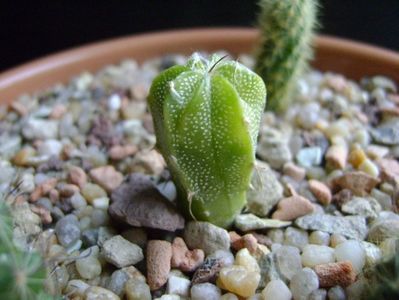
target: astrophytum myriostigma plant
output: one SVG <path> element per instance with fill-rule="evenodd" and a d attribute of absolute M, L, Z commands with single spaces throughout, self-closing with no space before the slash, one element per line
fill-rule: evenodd
<path fill-rule="evenodd" d="M 186 214 L 197 220 L 208 221 L 223 227 L 228 226 L 246 203 L 246 194 L 254 164 L 256 144 L 261 115 L 265 105 L 266 97 L 265 85 L 260 77 L 240 63 L 221 58 L 215 54 L 208 60 L 195 53 L 184 66 L 175 66 L 161 73 L 153 82 L 148 101 L 153 118 L 157 142 L 157 147 L 164 157 L 177 187 L 179 204 Z"/>

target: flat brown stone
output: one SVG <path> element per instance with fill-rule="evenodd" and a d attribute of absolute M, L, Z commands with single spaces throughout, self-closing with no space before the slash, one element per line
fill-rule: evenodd
<path fill-rule="evenodd" d="M 330 190 L 327 185 L 317 180 L 309 180 L 309 187 L 310 191 L 314 194 L 317 199 L 321 204 L 326 205 L 330 204 L 332 197 L 331 191 Z"/>
<path fill-rule="evenodd" d="M 99 185 L 103 188 L 108 192 L 111 192 L 121 184 L 123 180 L 123 176 L 122 173 L 118 172 L 113 166 L 109 165 L 107 166 L 100 167 L 90 170 L 89 174 L 93 181 Z"/>
<path fill-rule="evenodd" d="M 178 212 L 174 205 L 159 192 L 148 177 L 139 173 L 133 173 L 128 177 L 126 181 L 113 191 L 111 195 L 112 203 L 109 208 L 109 212 L 112 217 L 133 226 L 155 228 L 169 231 L 173 231 L 184 228 L 184 218 Z"/>
<path fill-rule="evenodd" d="M 290 221 L 294 220 L 299 217 L 306 215 L 314 211 L 314 208 L 311 202 L 307 199 L 301 196 L 297 195 L 292 196 L 287 198 L 282 199 L 277 205 L 277 210 L 273 213 L 272 218 L 284 221 Z"/>
<path fill-rule="evenodd" d="M 358 171 L 349 172 L 332 180 L 332 187 L 333 191 L 338 191 L 344 189 L 348 189 L 352 191 L 354 195 L 361 196 L 365 196 L 370 193 L 370 192 L 380 181 L 376 178 L 364 172 Z"/>

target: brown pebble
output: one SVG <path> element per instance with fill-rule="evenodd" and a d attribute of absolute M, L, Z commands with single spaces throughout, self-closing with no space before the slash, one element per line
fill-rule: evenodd
<path fill-rule="evenodd" d="M 51 189 L 49 193 L 49 197 L 52 203 L 54 204 L 59 200 L 60 196 L 59 191 L 55 189 Z"/>
<path fill-rule="evenodd" d="M 346 165 L 348 155 L 348 151 L 347 148 L 341 145 L 333 145 L 329 147 L 325 156 L 326 162 L 328 166 L 333 168 L 336 169 L 344 169 Z"/>
<path fill-rule="evenodd" d="M 380 159 L 377 161 L 377 165 L 378 165 L 380 169 L 381 179 L 384 181 L 390 181 L 395 182 L 395 181 L 399 182 L 399 163 L 397 160 L 393 159 Z"/>
<path fill-rule="evenodd" d="M 336 193 L 332 198 L 332 202 L 338 206 L 339 208 L 344 204 L 348 202 L 352 199 L 353 195 L 353 193 L 348 189 L 344 189 Z"/>
<path fill-rule="evenodd" d="M 391 93 L 387 95 L 389 99 L 397 105 L 399 105 L 399 94 L 395 94 Z"/>
<path fill-rule="evenodd" d="M 33 202 L 37 201 L 37 200 L 43 196 L 47 195 L 52 189 L 54 189 L 57 183 L 57 179 L 55 178 L 50 178 L 41 184 L 37 186 L 30 196 L 30 201 Z"/>
<path fill-rule="evenodd" d="M 28 114 L 28 110 L 27 110 L 26 106 L 21 103 L 17 101 L 14 101 L 10 103 L 10 108 L 19 115 L 22 116 L 22 117 L 27 115 Z"/>
<path fill-rule="evenodd" d="M 189 250 L 186 245 L 184 241 L 181 237 L 176 237 L 172 244 L 172 255 L 171 264 L 172 268 L 177 268 L 184 272 L 193 272 L 203 263 L 204 259 L 204 250 L 200 249 Z"/>
<path fill-rule="evenodd" d="M 332 197 L 331 191 L 330 190 L 327 185 L 317 180 L 311 179 L 313 180 L 309 180 L 309 188 L 310 190 L 321 204 L 326 205 L 330 204 Z"/>
<path fill-rule="evenodd" d="M 277 210 L 273 213 L 272 218 L 284 221 L 291 221 L 297 218 L 313 212 L 314 211 L 314 207 L 311 202 L 307 199 L 299 195 L 293 195 L 293 196 L 285 198 L 279 201 L 277 205 Z"/>
<path fill-rule="evenodd" d="M 325 77 L 325 84 L 330 87 L 337 92 L 343 92 L 344 90 L 348 85 L 348 84 L 346 80 L 342 75 L 336 74 L 329 74 L 329 75 Z"/>
<path fill-rule="evenodd" d="M 230 243 L 232 244 L 241 239 L 241 236 L 235 231 L 230 231 L 228 232 L 230 239 Z"/>
<path fill-rule="evenodd" d="M 121 184 L 123 180 L 123 176 L 121 172 L 116 171 L 114 167 L 110 165 L 100 167 L 90 170 L 89 174 L 93 181 L 102 187 L 108 192 L 111 192 Z"/>
<path fill-rule="evenodd" d="M 259 233 L 255 232 L 251 232 L 251 233 L 256 239 L 258 244 L 264 245 L 268 247 L 271 247 L 273 243 L 273 242 L 270 237 L 269 237 L 264 234 Z"/>
<path fill-rule="evenodd" d="M 74 195 L 76 193 L 80 191 L 79 187 L 77 185 L 64 183 L 61 183 L 57 185 L 57 189 L 59 192 L 60 196 L 65 197 L 70 197 Z"/>
<path fill-rule="evenodd" d="M 51 112 L 49 116 L 50 119 L 59 119 L 67 112 L 67 108 L 62 104 L 57 104 L 55 105 L 54 105 Z"/>
<path fill-rule="evenodd" d="M 356 171 L 352 172 L 348 172 L 343 175 L 333 179 L 331 183 L 332 185 L 332 190 L 336 192 L 342 189 L 348 189 L 352 191 L 355 195 L 360 196 L 364 196 L 370 193 L 370 192 L 380 181 L 376 178 L 364 172 L 360 171 Z"/>
<path fill-rule="evenodd" d="M 31 211 L 39 216 L 43 224 L 51 224 L 52 222 L 52 218 L 50 212 L 45 208 L 40 206 L 36 206 L 32 205 L 31 207 Z"/>
<path fill-rule="evenodd" d="M 353 269 L 351 262 L 347 261 L 332 263 L 317 265 L 313 268 L 319 279 L 319 286 L 323 288 L 327 288 L 339 285 L 342 287 L 346 287 L 353 283 L 356 279 L 356 275 Z"/>
<path fill-rule="evenodd" d="M 158 289 L 164 285 L 167 282 L 169 273 L 171 269 L 172 247 L 171 243 L 161 240 L 150 240 L 147 245 L 147 281 L 151 290 L 153 291 Z"/>
<path fill-rule="evenodd" d="M 80 187 L 81 189 L 87 182 L 87 176 L 84 170 L 79 167 L 75 166 L 72 166 L 69 170 L 68 178 L 70 182 L 71 183 L 76 185 Z"/>
<path fill-rule="evenodd" d="M 283 173 L 288 176 L 292 178 L 297 181 L 300 181 L 304 179 L 306 174 L 306 170 L 303 168 L 298 166 L 291 162 L 287 162 L 283 167 Z"/>
<path fill-rule="evenodd" d="M 380 110 L 379 110 L 383 117 L 398 117 L 399 115 L 399 107 L 382 107 L 384 108 L 380 108 Z"/>
<path fill-rule="evenodd" d="M 247 248 L 250 253 L 254 253 L 257 250 L 258 246 L 257 240 L 254 236 L 253 234 L 248 233 L 238 239 L 234 241 L 231 240 L 231 245 L 233 249 L 237 251 L 244 248 Z"/>
<path fill-rule="evenodd" d="M 109 157 L 114 160 L 121 160 L 127 157 L 135 154 L 138 150 L 137 146 L 133 145 L 127 145 L 123 146 L 119 145 L 114 145 L 116 146 L 111 147 L 108 153 Z"/>

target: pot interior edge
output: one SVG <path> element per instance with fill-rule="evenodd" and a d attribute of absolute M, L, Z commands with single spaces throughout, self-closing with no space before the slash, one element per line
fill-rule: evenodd
<path fill-rule="evenodd" d="M 108 64 L 117 63 L 126 58 L 133 58 L 140 61 L 167 53 L 182 53 L 187 54 L 200 50 L 213 51 L 223 49 L 227 50 L 234 54 L 246 52 L 250 53 L 253 49 L 257 39 L 257 30 L 248 28 L 216 28 L 206 29 L 180 30 L 146 34 L 121 38 L 89 45 L 66 51 L 43 58 L 10 70 L 0 74 L 0 103 L 11 102 L 22 93 L 29 93 L 49 87 L 59 82 L 66 82 L 73 76 L 85 71 L 95 71 Z M 329 71 L 341 73 L 352 79 L 359 79 L 364 76 L 369 76 L 379 74 L 389 76 L 399 83 L 399 54 L 379 48 L 331 37 L 319 36 L 316 39 L 316 54 L 313 66 L 323 71 Z"/>

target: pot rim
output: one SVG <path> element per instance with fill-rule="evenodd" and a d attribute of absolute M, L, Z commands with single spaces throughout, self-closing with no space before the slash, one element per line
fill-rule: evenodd
<path fill-rule="evenodd" d="M 255 28 L 237 27 L 211 27 L 209 28 L 194 28 L 149 32 L 109 39 L 72 48 L 42 57 L 20 65 L 0 73 L 0 102 L 14 100 L 5 98 L 14 98 L 20 94 L 40 89 L 60 81 L 68 80 L 74 73 L 85 70 L 92 71 L 99 69 L 103 64 L 104 59 L 111 63 L 113 58 L 121 60 L 124 53 L 127 58 L 132 56 L 126 55 L 130 50 L 147 52 L 147 59 L 153 53 L 159 54 L 170 52 L 171 49 L 178 52 L 180 48 L 195 51 L 197 46 L 204 42 L 207 50 L 211 44 L 216 50 L 219 45 L 221 50 L 225 44 L 229 46 L 227 50 L 231 51 L 229 43 L 232 43 L 232 53 L 238 53 L 247 49 L 257 40 L 258 32 Z M 348 55 L 348 59 L 355 57 L 362 61 L 368 61 L 372 58 L 373 62 L 386 66 L 392 66 L 392 70 L 385 75 L 399 77 L 399 53 L 375 46 L 342 38 L 325 35 L 318 35 L 315 40 L 316 58 L 314 66 L 323 70 L 323 59 L 318 52 L 322 50 L 330 55 L 336 53 Z M 38 76 L 46 76 L 45 85 L 40 85 L 30 82 Z M 51 74 L 59 73 L 61 69 L 68 77 L 62 76 L 55 76 L 59 78 L 51 82 Z M 168 47 L 163 50 L 156 46 L 159 40 Z M 196 41 L 189 48 L 187 40 Z M 148 51 L 150 47 L 155 47 L 154 51 Z M 337 60 L 341 59 L 337 55 Z M 99 63 L 95 63 L 96 59 Z"/>

